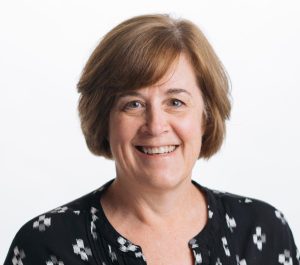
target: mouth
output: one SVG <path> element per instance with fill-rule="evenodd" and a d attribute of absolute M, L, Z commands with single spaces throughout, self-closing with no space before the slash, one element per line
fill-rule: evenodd
<path fill-rule="evenodd" d="M 158 155 L 171 153 L 175 151 L 178 147 L 180 145 L 167 145 L 165 146 L 152 147 L 144 146 L 135 146 L 135 148 L 139 151 L 144 154 L 151 155 Z"/>

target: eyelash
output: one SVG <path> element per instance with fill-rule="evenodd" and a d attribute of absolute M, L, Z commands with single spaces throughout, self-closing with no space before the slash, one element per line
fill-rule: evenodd
<path fill-rule="evenodd" d="M 145 105 L 144 103 L 138 100 L 134 100 L 129 102 L 124 105 L 123 110 L 136 110 L 140 108 L 140 107 L 144 107 Z M 169 101 L 169 105 L 172 107 L 177 108 L 179 108 L 185 105 L 185 103 L 184 102 L 180 100 L 175 98 L 171 98 Z M 132 105 L 137 103 L 141 105 L 137 107 L 138 106 L 134 106 Z M 179 105 L 174 105 L 175 102 L 177 102 L 181 105 L 177 106 Z"/>
<path fill-rule="evenodd" d="M 124 109 L 123 107 L 124 110 L 137 109 L 137 107 L 132 107 L 132 104 L 137 103 L 141 105 L 142 107 L 143 105 L 143 103 L 137 100 L 133 100 L 135 101 L 131 101 L 125 104 Z"/>
<path fill-rule="evenodd" d="M 172 104 L 175 102 L 179 102 L 180 104 L 180 106 L 171 105 L 177 108 L 181 107 L 181 106 L 185 105 L 184 102 L 178 99 L 171 99 L 170 102 L 171 100 Z"/>

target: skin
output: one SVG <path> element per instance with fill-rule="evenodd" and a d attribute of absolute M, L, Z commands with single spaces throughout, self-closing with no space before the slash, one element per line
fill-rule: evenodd
<path fill-rule="evenodd" d="M 156 250 L 152 242 L 160 242 L 160 250 L 163 245 L 175 240 L 179 241 L 178 246 L 186 245 L 189 240 L 204 227 L 207 219 L 205 196 L 191 183 L 191 175 L 193 167 L 199 156 L 203 131 L 203 121 L 204 103 L 195 76 L 193 69 L 186 56 L 182 54 L 162 79 L 156 85 L 139 89 L 133 94 L 124 94 L 117 101 L 111 112 L 109 120 L 109 140 L 116 167 L 116 179 L 101 199 L 102 206 L 108 218 L 114 227 L 123 235 L 136 244 L 142 245 L 149 264 L 149 256 Z M 155 147 L 176 145 L 175 151 L 165 154 L 151 155 L 142 153 L 135 146 Z M 156 264 L 164 264 L 162 262 L 155 260 Z M 151 236 L 145 238 L 145 232 Z M 173 259 L 178 253 L 172 253 Z M 165 242 L 160 239 L 167 238 Z M 183 227 L 183 223 L 188 225 Z"/>

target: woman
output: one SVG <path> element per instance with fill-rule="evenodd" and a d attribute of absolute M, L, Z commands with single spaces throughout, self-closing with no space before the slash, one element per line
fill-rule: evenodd
<path fill-rule="evenodd" d="M 263 202 L 230 194 L 210 190 L 191 180 L 191 172 L 198 158 L 208 159 L 220 149 L 225 133 L 225 121 L 229 118 L 230 108 L 228 82 L 224 69 L 204 35 L 194 24 L 186 20 L 177 20 L 165 15 L 145 15 L 130 19 L 117 26 L 104 37 L 87 62 L 78 85 L 80 94 L 79 111 L 82 128 L 89 149 L 95 154 L 114 160 L 116 167 L 116 178 L 94 192 L 33 219 L 23 226 L 14 239 L 4 264 L 103 264 L 146 264 L 151 265 L 170 264 L 174 265 L 195 264 L 238 264 L 242 265 L 275 264 L 300 264 L 299 257 L 290 229 L 283 216 L 278 210 Z"/>

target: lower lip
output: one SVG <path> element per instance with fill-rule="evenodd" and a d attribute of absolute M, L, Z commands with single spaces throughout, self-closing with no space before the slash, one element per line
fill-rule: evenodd
<path fill-rule="evenodd" d="M 159 158 L 170 157 L 174 156 L 176 152 L 179 147 L 178 145 L 172 152 L 160 154 L 147 154 L 140 151 L 135 148 L 136 152 L 141 155 L 141 156 L 145 158 L 145 157 L 150 158 Z"/>

